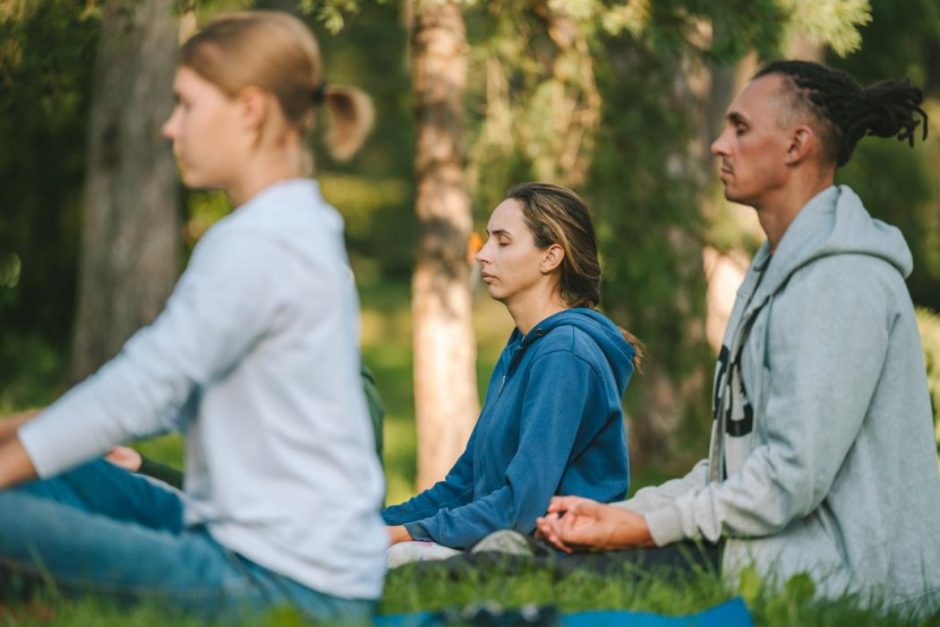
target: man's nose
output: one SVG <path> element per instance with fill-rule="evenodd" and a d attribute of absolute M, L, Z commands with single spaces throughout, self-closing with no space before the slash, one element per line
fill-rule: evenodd
<path fill-rule="evenodd" d="M 722 155 L 727 154 L 726 143 L 726 136 L 728 131 L 726 130 L 719 135 L 712 143 L 710 146 L 710 150 L 712 154 L 718 156 Z"/>

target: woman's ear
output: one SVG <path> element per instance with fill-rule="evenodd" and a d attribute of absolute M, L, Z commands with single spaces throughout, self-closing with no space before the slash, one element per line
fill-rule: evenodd
<path fill-rule="evenodd" d="M 565 256 L 565 252 L 561 245 L 557 244 L 552 244 L 543 251 L 543 256 L 540 265 L 540 271 L 544 274 L 548 274 L 556 270 L 561 264 Z"/>
<path fill-rule="evenodd" d="M 252 130 L 257 131 L 261 129 L 268 115 L 268 94 L 259 87 L 252 86 L 248 86 L 239 93 L 238 98 L 241 105 L 241 117 L 243 125 L 246 130 Z"/>

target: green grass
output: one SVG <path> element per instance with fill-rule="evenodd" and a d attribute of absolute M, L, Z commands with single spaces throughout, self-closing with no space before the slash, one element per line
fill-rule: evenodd
<path fill-rule="evenodd" d="M 656 574 L 638 577 L 626 571 L 623 576 L 600 576 L 579 572 L 561 576 L 544 569 L 517 567 L 511 571 L 497 567 L 448 575 L 437 565 L 427 568 L 411 565 L 390 572 L 379 608 L 380 615 L 420 611 L 459 610 L 466 607 L 495 604 L 504 608 L 517 608 L 533 604 L 566 612 L 621 609 L 659 613 L 672 616 L 696 613 L 738 596 L 743 597 L 757 625 L 764 627 L 814 626 L 827 627 L 882 627 L 897 626 L 926 627 L 940 625 L 940 614 L 919 619 L 897 613 L 860 609 L 852 599 L 830 601 L 814 599 L 812 585 L 806 577 L 794 578 L 781 591 L 766 590 L 755 578 L 736 588 L 730 588 L 712 574 L 699 573 L 677 582 Z M 202 624 L 199 620 L 170 613 L 154 604 L 122 609 L 105 600 L 84 599 L 70 600 L 46 595 L 38 602 L 39 610 L 25 606 L 0 611 L 0 627 L 30 627 L 44 625 L 67 625 L 71 627 L 153 627 L 172 624 L 176 627 L 188 627 Z M 306 624 L 294 610 L 280 608 L 259 619 L 247 620 L 240 624 L 262 627 L 292 627 Z"/>
<path fill-rule="evenodd" d="M 454 608 L 491 601 L 507 608 L 530 604 L 549 605 L 566 612 L 596 609 L 633 609 L 675 615 L 697 612 L 740 594 L 744 597 L 758 625 L 773 627 L 796 625 L 848 626 L 940 625 L 940 616 L 923 622 L 861 609 L 850 599 L 831 602 L 814 599 L 811 581 L 796 578 L 782 590 L 770 591 L 753 575 L 744 577 L 741 585 L 729 586 L 706 572 L 676 583 L 652 574 L 637 581 L 630 577 L 598 577 L 583 573 L 557 577 L 545 569 L 507 571 L 497 568 L 446 576 L 438 567 L 422 568 L 407 566 L 389 573 L 379 609 L 382 614 Z M 395 283 L 378 285 L 362 291 L 362 341 L 364 358 L 374 372 L 387 409 L 385 424 L 385 465 L 389 502 L 398 502 L 414 494 L 416 450 L 412 384 L 411 321 L 407 286 Z M 55 615 L 51 620 L 37 617 L 25 606 L 16 606 L 11 614 L 0 609 L 0 627 L 43 625 L 146 627 L 171 624 L 181 627 L 200 624 L 197 620 L 173 617 L 160 607 L 149 606 L 127 609 L 88 599 L 78 601 L 52 598 L 43 602 Z M 478 293 L 474 313 L 478 344 L 478 383 L 481 393 L 513 324 L 503 307 Z M 181 464 L 182 446 L 178 436 L 166 436 L 138 444 L 146 454 L 168 463 Z M 303 622 L 291 611 L 277 611 L 253 624 L 275 627 L 291 627 Z M 634 472 L 634 490 L 677 471 L 669 468 L 646 468 Z"/>

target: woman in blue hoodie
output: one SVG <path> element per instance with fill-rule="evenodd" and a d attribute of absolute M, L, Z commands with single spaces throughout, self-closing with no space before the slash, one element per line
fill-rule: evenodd
<path fill-rule="evenodd" d="M 465 450 L 444 480 L 406 502 L 382 511 L 392 539 L 390 565 L 450 555 L 473 546 L 492 531 L 511 528 L 528 535 L 554 495 L 587 494 L 605 503 L 623 497 L 629 486 L 629 463 L 620 401 L 638 360 L 636 340 L 594 309 L 599 303 L 600 272 L 595 235 L 588 208 L 576 194 L 562 187 L 543 183 L 527 183 L 512 188 L 490 216 L 487 241 L 476 257 L 491 297 L 505 304 L 516 325 L 489 381 L 484 407 Z"/>

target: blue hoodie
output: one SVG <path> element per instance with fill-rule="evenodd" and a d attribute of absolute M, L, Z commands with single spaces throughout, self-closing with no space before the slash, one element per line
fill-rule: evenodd
<path fill-rule="evenodd" d="M 502 529 L 513 529 L 526 534 L 534 530 L 536 516 L 543 515 L 553 494 L 586 496 L 606 503 L 623 497 L 629 486 L 629 463 L 620 401 L 633 371 L 634 350 L 611 321 L 594 310 L 576 307 L 546 318 L 524 336 L 515 328 L 501 355 L 489 383 L 484 406 L 466 448 L 445 479 L 405 503 L 383 510 L 386 525 L 404 525 L 415 540 L 429 540 L 457 549 L 469 548 L 489 533 Z"/>

